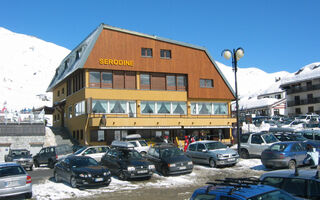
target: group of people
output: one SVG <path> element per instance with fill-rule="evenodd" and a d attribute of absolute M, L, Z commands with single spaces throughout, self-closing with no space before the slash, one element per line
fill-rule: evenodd
<path fill-rule="evenodd" d="M 185 153 L 190 143 L 192 143 L 196 141 L 194 136 L 185 136 L 184 151 Z"/>

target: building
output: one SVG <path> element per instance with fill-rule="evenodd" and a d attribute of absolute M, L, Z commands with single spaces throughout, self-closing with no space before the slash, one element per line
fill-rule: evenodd
<path fill-rule="evenodd" d="M 232 125 L 236 120 L 231 117 L 230 102 L 235 99 L 233 90 L 206 49 L 201 47 L 184 43 L 101 24 L 62 61 L 55 74 L 47 90 L 53 93 L 53 127 L 66 127 L 74 137 L 82 144 L 109 144 L 115 139 L 121 139 L 124 135 L 140 133 L 142 137 L 150 139 L 158 136 L 169 135 L 171 139 L 181 138 L 186 135 L 197 135 L 204 132 L 211 140 L 222 134 L 224 139 L 230 142 Z"/>
<path fill-rule="evenodd" d="M 315 113 L 320 114 L 320 63 L 313 63 L 306 66 L 297 71 L 293 76 L 282 80 L 281 84 L 281 88 L 282 88 L 286 91 L 287 103 L 287 115 L 291 116 L 295 116 L 300 114 Z"/>

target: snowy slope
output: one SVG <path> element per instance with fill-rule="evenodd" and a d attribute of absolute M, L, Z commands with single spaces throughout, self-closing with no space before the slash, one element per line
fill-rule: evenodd
<path fill-rule="evenodd" d="M 71 51 L 67 49 L 59 46 L 39 39 L 34 37 L 21 34 L 14 33 L 6 29 L 0 27 L 0 67 L 1 71 L 0 76 L 0 110 L 5 106 L 9 111 L 13 111 L 27 108 L 40 107 L 44 105 L 52 105 L 51 100 L 52 94 L 46 94 L 45 92 L 55 72 L 56 68 L 64 57 Z M 49 101 L 43 101 L 37 95 L 41 96 L 45 99 L 49 99 Z"/>

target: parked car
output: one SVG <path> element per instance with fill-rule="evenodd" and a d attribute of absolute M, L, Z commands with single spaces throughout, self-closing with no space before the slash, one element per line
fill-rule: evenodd
<path fill-rule="evenodd" d="M 35 167 L 39 167 L 42 164 L 47 164 L 49 168 L 53 168 L 55 163 L 60 159 L 61 159 L 73 153 L 73 150 L 71 146 L 67 145 L 57 145 L 59 146 L 55 146 L 45 147 L 40 150 L 40 152 L 33 157 L 33 160 Z"/>
<path fill-rule="evenodd" d="M 103 185 L 108 186 L 111 181 L 111 174 L 109 170 L 105 167 L 100 165 L 96 160 L 90 157 L 84 156 L 75 156 L 71 155 L 64 158 L 57 163 L 54 167 L 54 177 L 56 182 L 64 181 L 70 184 L 71 188 L 76 188 L 82 186 Z"/>
<path fill-rule="evenodd" d="M 299 134 L 291 133 L 274 133 L 274 136 L 280 141 L 305 141 L 308 139 Z"/>
<path fill-rule="evenodd" d="M 319 120 L 320 116 L 316 114 L 307 114 L 303 115 L 300 115 L 296 117 L 295 118 L 296 121 L 300 121 L 308 124 L 311 123 L 319 123 Z"/>
<path fill-rule="evenodd" d="M 287 128 L 298 129 L 302 129 L 306 127 L 306 122 L 302 121 L 294 120 L 288 124 L 280 126 L 283 128 Z"/>
<path fill-rule="evenodd" d="M 23 167 L 25 168 L 29 168 L 30 171 L 32 171 L 33 167 L 33 159 L 31 154 L 29 153 L 31 152 L 26 149 L 10 149 L 8 154 L 6 155 L 5 156 L 5 162 L 15 162 L 19 164 Z"/>
<path fill-rule="evenodd" d="M 150 148 L 146 156 L 147 159 L 154 164 L 157 171 L 161 173 L 165 176 L 169 175 L 182 174 L 191 173 L 193 169 L 193 164 L 190 158 L 187 157 L 182 150 L 173 145 L 164 143 L 165 144 L 157 144 Z"/>
<path fill-rule="evenodd" d="M 112 148 L 108 150 L 106 154 L 102 157 L 101 162 L 102 165 L 107 167 L 111 172 L 113 174 L 119 177 L 119 179 L 124 180 L 135 178 L 143 178 L 150 179 L 152 175 L 155 170 L 155 165 L 148 161 L 144 159 L 140 153 L 134 149 L 134 145 L 129 142 L 121 141 L 113 141 L 111 147 Z"/>
<path fill-rule="evenodd" d="M 301 135 L 306 138 L 310 140 L 320 140 L 320 130 L 316 129 L 312 130 L 313 129 L 303 129 L 305 130 L 300 130 L 296 132 L 297 134 Z"/>
<path fill-rule="evenodd" d="M 208 182 L 206 186 L 196 189 L 189 200 L 249 200 L 293 200 L 297 199 L 290 194 L 278 188 L 266 185 L 259 184 L 255 181 L 236 179 L 228 179 L 224 180 L 217 180 L 214 182 Z"/>
<path fill-rule="evenodd" d="M 240 153 L 240 157 L 246 159 L 254 156 L 256 157 L 260 157 L 263 150 L 267 149 L 270 146 L 275 143 L 280 141 L 273 135 L 273 134 L 265 132 L 260 132 L 256 133 L 245 133 L 241 135 L 240 140 L 241 144 Z"/>
<path fill-rule="evenodd" d="M 105 146 L 85 146 L 76 151 L 73 155 L 78 156 L 88 156 L 94 159 L 98 162 L 100 162 L 102 157 L 107 151 L 109 148 L 110 147 L 103 145 Z"/>
<path fill-rule="evenodd" d="M 281 142 L 274 144 L 267 149 L 262 152 L 261 157 L 261 161 L 263 165 L 267 168 L 282 168 L 286 167 L 290 169 L 294 169 L 295 167 L 305 165 L 304 160 L 306 159 L 307 153 L 306 143 L 299 141 L 289 141 L 285 142 Z"/>
<path fill-rule="evenodd" d="M 313 168 L 313 170 L 307 169 L 300 170 L 296 171 L 291 169 L 289 170 L 279 170 L 263 173 L 260 178 L 263 184 L 270 185 L 282 189 L 295 196 L 300 198 L 309 199 L 320 199 L 320 181 L 319 172 Z"/>
<path fill-rule="evenodd" d="M 136 150 L 143 155 L 147 155 L 146 154 L 148 151 L 150 147 L 147 142 L 143 139 L 142 139 L 140 134 L 131 134 L 133 135 L 129 135 L 125 137 L 124 136 L 124 140 L 129 142 L 134 145 L 134 149 Z"/>
<path fill-rule="evenodd" d="M 13 162 L 9 163 L 0 163 L 0 198 L 11 196 L 19 195 L 23 195 L 24 194 L 26 199 L 32 198 L 32 182 L 31 178 L 21 165 Z"/>
<path fill-rule="evenodd" d="M 231 149 L 224 144 L 218 141 L 198 141 L 190 144 L 187 149 L 186 154 L 194 163 L 208 164 L 210 167 L 223 166 L 230 165 L 232 166 L 236 164 L 238 160 L 239 156 L 237 152 L 235 150 Z"/>

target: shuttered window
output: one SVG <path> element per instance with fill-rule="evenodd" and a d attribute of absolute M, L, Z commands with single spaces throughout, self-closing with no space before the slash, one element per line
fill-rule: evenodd
<path fill-rule="evenodd" d="M 125 72 L 125 88 L 128 89 L 136 89 L 136 73 L 134 72 Z"/>
<path fill-rule="evenodd" d="M 113 88 L 118 89 L 124 89 L 124 84 L 125 86 L 124 79 L 124 71 L 114 71 L 113 74 Z"/>
<path fill-rule="evenodd" d="M 158 73 L 154 73 L 152 74 L 151 75 L 151 90 L 166 90 L 166 78 L 165 74 Z"/>

